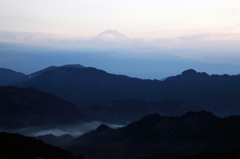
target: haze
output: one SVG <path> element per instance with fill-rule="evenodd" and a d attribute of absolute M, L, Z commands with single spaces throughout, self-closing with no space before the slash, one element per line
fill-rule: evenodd
<path fill-rule="evenodd" d="M 78 63 L 87 66 L 97 67 L 113 73 L 124 74 L 131 76 L 142 78 L 155 78 L 160 79 L 168 76 L 177 74 L 186 69 L 192 68 L 203 72 L 219 74 L 238 74 L 240 66 L 240 1 L 236 0 L 213 0 L 209 1 L 185 0 L 181 1 L 173 0 L 166 1 L 158 0 L 148 0 L 116 1 L 104 0 L 100 1 L 92 0 L 87 1 L 77 0 L 53 0 L 49 1 L 43 0 L 23 0 L 19 1 L 15 0 L 0 0 L 0 67 L 10 68 L 28 74 L 51 65 L 61 65 L 71 63 Z M 106 30 L 103 35 L 99 34 Z"/>

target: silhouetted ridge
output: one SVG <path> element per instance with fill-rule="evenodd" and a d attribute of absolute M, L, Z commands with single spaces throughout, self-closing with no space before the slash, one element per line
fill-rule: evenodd
<path fill-rule="evenodd" d="M 108 126 L 104 124 L 100 125 L 96 130 L 96 131 L 101 132 L 110 130 L 112 129 Z"/>
<path fill-rule="evenodd" d="M 62 146 L 70 143 L 74 138 L 74 137 L 68 134 L 63 135 L 61 136 L 57 136 L 50 134 L 45 134 L 47 135 L 42 135 L 35 138 L 42 140 L 45 143 L 55 146 Z"/>
<path fill-rule="evenodd" d="M 193 118 L 207 118 L 211 119 L 214 118 L 218 118 L 210 112 L 209 111 L 205 111 L 195 112 L 191 111 L 189 112 L 188 112 L 183 115 L 182 116 L 182 117 Z"/>
<path fill-rule="evenodd" d="M 44 69 L 33 73 L 29 75 L 28 74 L 28 79 L 26 79 L 24 80 L 32 79 L 43 73 L 47 71 L 53 70 L 57 68 L 56 66 L 51 66 L 49 67 L 48 67 Z"/>
<path fill-rule="evenodd" d="M 228 151 L 240 147 L 240 125 L 236 122 L 240 122 L 240 118 L 236 117 L 230 119 L 228 118 L 218 118 L 211 113 L 206 111 L 199 112 L 190 112 L 183 115 L 174 117 L 168 116 L 161 116 L 158 114 L 152 114 L 148 115 L 143 118 L 124 127 L 116 129 L 107 129 L 108 131 L 92 131 L 81 136 L 66 146 L 67 149 L 75 154 L 82 153 L 90 159 L 94 159 L 100 156 L 105 159 L 139 158 L 142 159 L 156 158 L 171 159 L 181 158 L 194 155 L 208 150 L 214 152 Z M 105 130 L 105 126 L 103 126 L 104 130 Z"/>
<path fill-rule="evenodd" d="M 26 159 L 42 158 L 51 159 L 73 159 L 74 156 L 69 152 L 58 147 L 52 146 L 45 144 L 41 141 L 31 137 L 27 137 L 17 134 L 4 133 L 0 133 L 0 158 L 15 159 L 19 158 Z"/>
<path fill-rule="evenodd" d="M 144 122 L 153 121 L 157 121 L 162 119 L 160 118 L 162 118 L 160 114 L 156 113 L 154 114 L 150 114 L 146 116 L 139 120 L 139 122 Z"/>
<path fill-rule="evenodd" d="M 19 81 L 23 80 L 26 76 L 25 74 L 11 70 L 10 69 L 0 68 L 0 86 L 9 85 L 11 85 Z"/>
<path fill-rule="evenodd" d="M 58 66 L 61 67 L 69 67 L 76 68 L 80 69 L 85 68 L 85 67 L 79 64 L 67 64 L 69 65 Z"/>
<path fill-rule="evenodd" d="M 176 76 L 170 77 L 163 81 L 153 80 L 143 80 L 120 75 L 111 74 L 101 70 L 87 67 L 81 69 L 70 67 L 59 67 L 55 69 L 43 72 L 35 78 L 30 78 L 18 85 L 21 87 L 34 87 L 38 89 L 58 96 L 82 108 L 90 105 L 99 104 L 109 101 L 123 99 L 138 99 L 146 101 L 156 101 L 158 102 L 166 100 L 183 101 L 199 108 L 210 111 L 219 116 L 236 115 L 240 113 L 240 75 L 233 76 L 225 75 L 209 75 L 203 72 L 198 72 L 192 69 L 184 71 L 182 74 Z"/>
<path fill-rule="evenodd" d="M 198 72 L 192 69 L 188 69 L 190 70 L 183 71 L 181 75 L 182 75 L 184 79 L 184 77 L 199 78 L 205 78 L 210 77 L 207 73 L 203 72 Z"/>
<path fill-rule="evenodd" d="M 149 114 L 159 113 L 160 114 L 164 116 L 174 116 L 181 115 L 189 111 L 199 111 L 203 109 L 201 109 L 184 102 L 180 102 L 171 100 L 168 100 L 160 102 L 147 102 L 143 100 L 135 99 L 121 99 L 123 100 L 118 100 L 110 101 L 100 104 L 92 105 L 84 109 L 84 112 L 88 113 L 95 117 L 100 121 L 105 122 L 111 122 L 119 124 L 129 124 L 130 122 L 138 120 L 143 117 Z"/>
<path fill-rule="evenodd" d="M 193 76 L 197 74 L 197 71 L 196 71 L 192 69 L 188 69 L 190 70 L 183 71 L 182 74 L 184 76 Z"/>
<path fill-rule="evenodd" d="M 80 120 L 88 120 L 89 116 L 82 112 L 79 108 L 72 104 L 61 99 L 57 96 L 42 92 L 34 88 L 20 88 L 14 87 L 7 86 L 3 87 L 0 87 L 0 128 L 19 128 L 31 126 L 48 125 L 61 124 L 74 122 Z"/>
<path fill-rule="evenodd" d="M 28 79 L 32 79 L 43 73 L 47 72 L 48 71 L 54 70 L 58 68 L 75 68 L 79 69 L 86 68 L 84 66 L 77 64 L 67 64 L 69 65 L 58 66 L 60 67 L 55 66 L 51 66 L 39 71 L 33 73 L 29 75 L 28 74 Z M 26 78 L 25 80 L 27 80 Z"/>

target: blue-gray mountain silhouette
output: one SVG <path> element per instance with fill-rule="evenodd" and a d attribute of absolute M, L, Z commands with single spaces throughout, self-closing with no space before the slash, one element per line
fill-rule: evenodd
<path fill-rule="evenodd" d="M 10 85 L 22 80 L 22 79 L 26 77 L 26 75 L 22 73 L 11 70 L 10 69 L 0 68 L 0 86 L 9 85 Z"/>
<path fill-rule="evenodd" d="M 161 101 L 166 100 L 183 101 L 200 108 L 211 111 L 219 116 L 235 115 L 240 114 L 240 75 L 209 75 L 206 73 L 200 73 L 193 70 L 185 70 L 182 74 L 168 78 L 163 81 L 155 80 L 145 80 L 119 75 L 111 74 L 95 68 L 87 67 L 79 69 L 80 68 L 66 67 L 58 67 L 52 70 L 45 71 L 34 78 L 18 84 L 21 87 L 34 87 L 38 89 L 58 96 L 80 107 L 84 107 L 95 104 L 103 103 L 110 100 L 129 99 L 139 99 L 147 101 Z"/>

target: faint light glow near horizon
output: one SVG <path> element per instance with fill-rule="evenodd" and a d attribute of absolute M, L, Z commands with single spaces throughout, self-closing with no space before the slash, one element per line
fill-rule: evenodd
<path fill-rule="evenodd" d="M 69 36 L 79 36 L 77 37 L 91 36 L 95 35 L 107 29 L 115 29 L 133 38 L 144 37 L 144 38 L 173 37 L 184 35 L 189 35 L 205 33 L 240 33 L 240 0 L 183 0 L 182 1 L 176 0 L 133 0 L 129 1 L 125 0 L 118 1 L 108 0 L 90 0 L 86 1 L 82 0 L 20 0 L 0 0 L 0 30 L 35 32 L 54 33 Z"/>

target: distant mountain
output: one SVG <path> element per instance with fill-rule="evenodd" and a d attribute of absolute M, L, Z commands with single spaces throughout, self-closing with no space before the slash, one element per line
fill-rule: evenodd
<path fill-rule="evenodd" d="M 167 98 L 184 101 L 188 102 L 188 103 L 196 105 L 204 109 L 209 110 L 213 112 L 219 116 L 236 115 L 240 114 L 240 76 L 238 75 L 209 75 L 205 73 L 196 72 L 196 71 L 191 69 L 185 71 L 180 75 L 175 76 L 167 78 L 163 83 L 165 88 L 163 93 L 161 98 Z"/>
<path fill-rule="evenodd" d="M 17 85 L 20 87 L 34 87 L 38 89 L 58 96 L 81 107 L 84 107 L 95 104 L 103 103 L 107 101 L 123 99 L 139 99 L 147 101 L 161 101 L 165 100 L 182 101 L 206 110 L 212 111 L 215 115 L 222 116 L 235 115 L 240 114 L 240 75 L 235 75 L 231 76 L 227 75 L 209 75 L 205 73 L 200 73 L 194 70 L 185 70 L 182 74 L 168 78 L 163 81 L 155 80 L 144 80 L 120 75 L 110 74 L 104 71 L 95 68 L 87 67 L 80 69 L 72 67 L 57 67 L 57 68 L 43 72 L 33 79 L 30 78 L 24 82 Z"/>
<path fill-rule="evenodd" d="M 36 77 L 42 73 L 43 73 L 47 71 L 53 70 L 57 68 L 56 66 L 51 66 L 49 67 L 48 67 L 44 69 L 33 73 L 27 76 L 30 80 L 30 78 L 35 78 Z M 27 79 L 26 78 L 26 80 L 27 80 Z"/>
<path fill-rule="evenodd" d="M 92 105 L 83 109 L 85 113 L 91 114 L 93 116 L 98 120 L 100 121 L 114 123 L 123 124 L 127 124 L 134 121 L 138 120 L 148 114 L 158 113 L 165 116 L 176 116 L 181 115 L 189 111 L 200 111 L 201 109 L 199 108 L 183 102 L 168 100 L 160 102 L 147 102 L 142 100 L 134 99 L 127 99 L 123 100 L 119 100 L 109 101 L 105 103 L 100 104 Z"/>
<path fill-rule="evenodd" d="M 76 68 L 80 69 L 85 68 L 85 67 L 79 64 L 66 64 L 68 65 L 58 66 L 61 67 L 67 67 Z"/>
<path fill-rule="evenodd" d="M 52 66 L 48 67 L 44 69 L 33 73 L 29 75 L 28 74 L 28 78 L 34 78 L 43 73 L 47 71 L 50 71 L 55 69 L 59 67 L 56 66 Z M 67 65 L 59 66 L 61 67 L 65 67 L 63 68 L 67 67 L 66 68 L 68 67 L 73 68 L 77 68 L 81 69 L 85 67 L 84 66 L 77 64 L 69 65 L 71 64 Z"/>
<path fill-rule="evenodd" d="M 0 133 L 0 158 L 12 159 L 21 158 L 27 159 L 40 158 L 52 159 L 56 158 L 63 159 L 73 159 L 74 157 L 71 153 L 58 147 L 52 146 L 45 144 L 41 141 L 31 137 L 27 137 L 17 134 L 4 133 Z M 80 155 L 79 158 L 80 159 Z"/>
<path fill-rule="evenodd" d="M 74 137 L 68 134 L 67 134 L 61 136 L 57 136 L 50 134 L 45 134 L 47 135 L 37 136 L 36 139 L 40 139 L 41 140 L 45 143 L 55 146 L 62 146 L 70 143 L 74 138 Z"/>
<path fill-rule="evenodd" d="M 156 114 L 148 115 L 136 122 L 129 124 L 128 126 L 116 129 L 112 129 L 105 125 L 101 125 L 95 130 L 85 134 L 74 140 L 69 144 L 64 147 L 75 154 L 81 153 L 89 159 L 95 159 L 99 158 L 110 159 L 112 158 L 117 159 L 127 158 L 131 159 L 135 158 L 140 159 L 156 159 L 154 158 L 171 159 L 182 158 L 206 151 L 223 152 L 238 148 L 240 147 L 240 139 L 239 135 L 240 131 L 240 126 L 236 123 L 240 122 L 240 116 L 231 117 L 222 119 L 215 116 L 209 112 L 204 111 L 200 112 L 189 112 L 181 116 L 175 117 L 166 117 Z"/>
<path fill-rule="evenodd" d="M 90 117 L 84 113 L 76 106 L 65 101 L 54 95 L 52 95 L 39 91 L 34 88 L 19 88 L 6 86 L 4 87 L 0 87 L 0 128 L 4 130 L 10 128 L 20 128 L 32 126 L 46 126 L 59 124 L 63 124 L 75 122 L 80 120 L 85 121 L 90 119 Z"/>
<path fill-rule="evenodd" d="M 126 76 L 110 74 L 104 71 L 94 68 L 88 67 L 81 69 L 69 67 L 58 67 L 58 68 L 44 72 L 39 75 L 35 78 L 31 79 L 31 78 L 24 82 L 18 85 L 22 87 L 34 87 L 40 90 L 53 94 L 57 95 L 64 99 L 73 103 L 79 106 L 83 106 L 113 99 L 120 99 L 130 97 L 130 98 L 139 97 L 134 94 L 139 93 L 135 90 L 141 89 L 145 82 L 146 81 L 140 79 L 130 78 Z M 144 96 L 151 92 L 148 87 L 150 86 L 150 90 L 154 88 L 149 85 L 146 90 L 142 89 L 147 92 L 139 92 Z M 155 82 L 149 80 L 150 83 Z M 131 87 L 135 85 L 135 89 Z"/>
<path fill-rule="evenodd" d="M 96 38 L 106 40 L 125 40 L 129 39 L 128 37 L 115 30 L 107 30 L 97 35 Z"/>
<path fill-rule="evenodd" d="M 22 73 L 11 70 L 10 69 L 0 68 L 0 86 L 9 85 L 13 84 L 21 80 L 26 77 L 26 75 Z"/>

